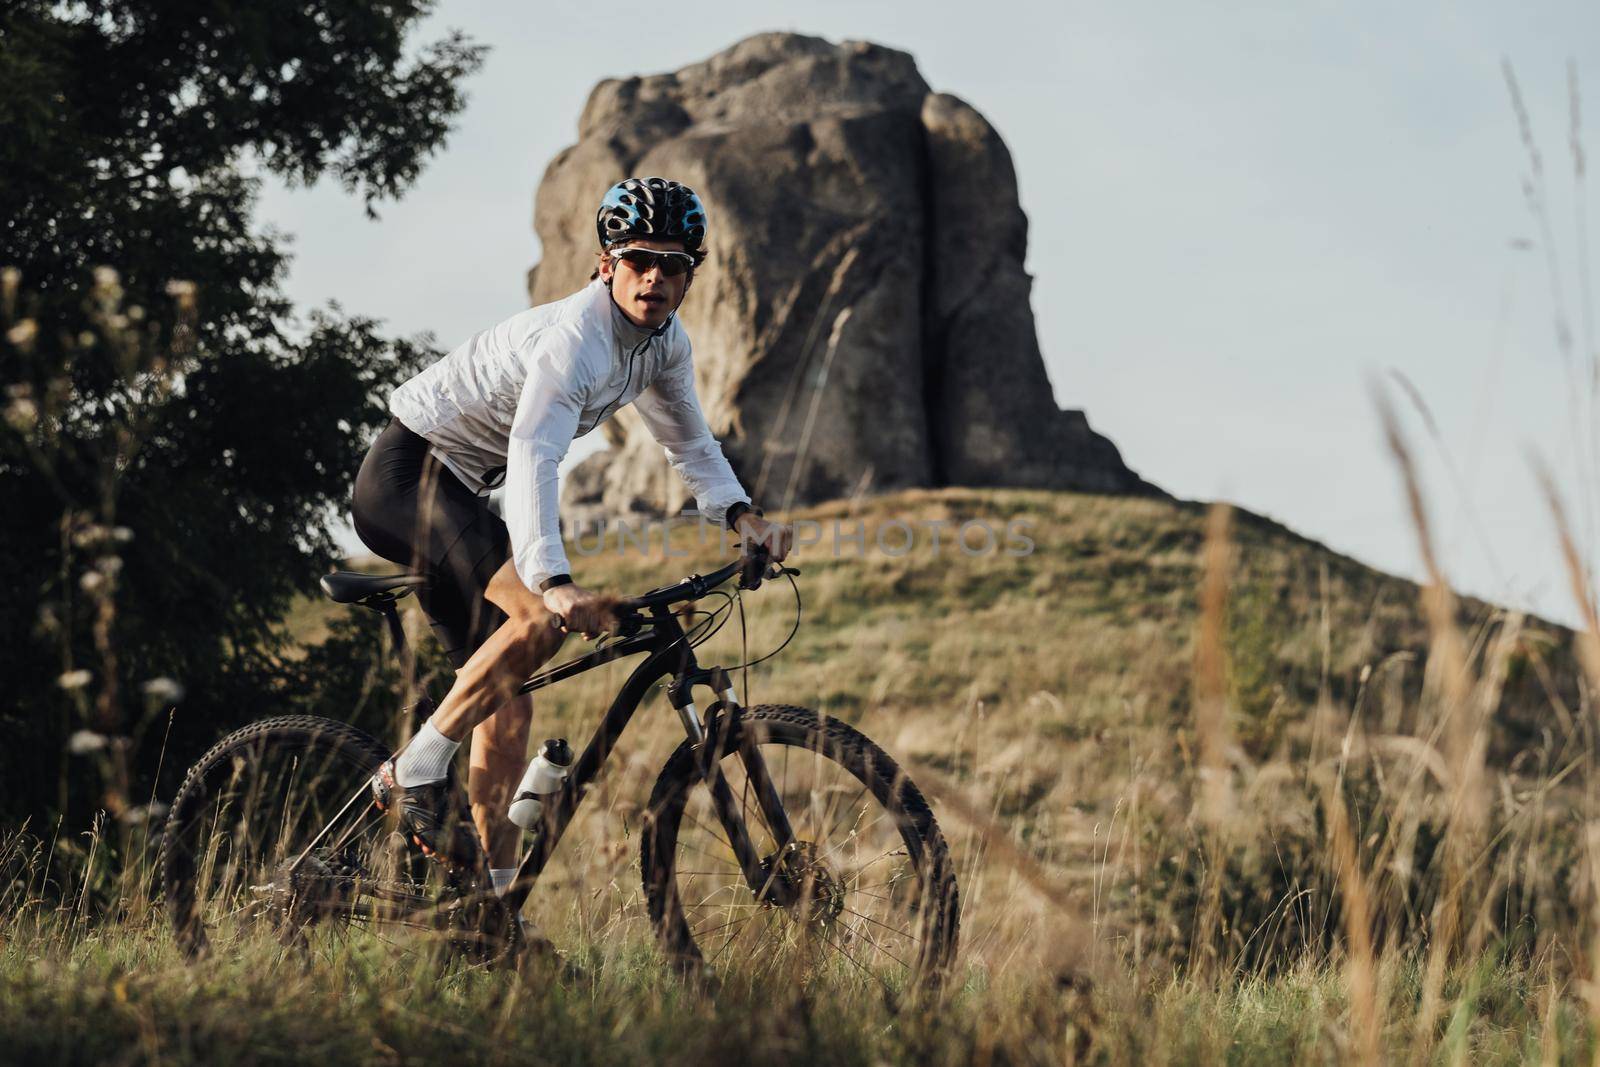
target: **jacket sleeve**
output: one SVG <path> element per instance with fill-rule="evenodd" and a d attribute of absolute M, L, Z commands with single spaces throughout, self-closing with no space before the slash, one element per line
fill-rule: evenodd
<path fill-rule="evenodd" d="M 719 525 L 723 523 L 726 510 L 733 503 L 749 500 L 706 422 L 695 391 L 692 353 L 687 337 L 681 335 L 665 367 L 652 384 L 635 399 L 635 407 L 654 439 L 662 446 L 669 461 L 695 496 L 701 515 Z"/>
<path fill-rule="evenodd" d="M 535 343 L 531 365 L 521 393 L 508 439 L 506 481 L 503 508 L 516 570 L 523 583 L 536 593 L 543 579 L 570 571 L 559 526 L 558 466 L 566 454 L 577 431 L 586 389 L 574 339 L 558 327 L 545 330 Z"/>

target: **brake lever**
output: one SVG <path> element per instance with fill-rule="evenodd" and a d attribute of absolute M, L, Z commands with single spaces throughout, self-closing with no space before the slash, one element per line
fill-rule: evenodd
<path fill-rule="evenodd" d="M 552 614 L 551 619 L 551 627 L 563 633 L 580 633 L 577 631 L 569 631 L 565 617 L 557 614 Z M 595 633 L 582 633 L 579 635 L 588 640 L 595 640 L 603 634 Z"/>
<path fill-rule="evenodd" d="M 616 630 L 580 634 L 584 639 L 592 641 L 603 641 L 610 637 L 626 638 L 636 635 L 642 628 L 646 621 L 642 615 L 631 613 L 627 616 L 619 619 Z M 559 615 L 551 615 L 551 627 L 562 632 L 577 632 L 567 630 L 565 617 Z"/>

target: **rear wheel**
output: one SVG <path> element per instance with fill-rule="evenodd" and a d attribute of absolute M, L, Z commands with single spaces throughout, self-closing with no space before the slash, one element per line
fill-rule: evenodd
<path fill-rule="evenodd" d="M 390 751 L 374 738 L 344 723 L 307 715 L 268 719 L 240 729 L 217 743 L 190 771 L 172 804 L 158 862 L 169 915 L 181 948 L 197 955 L 218 941 L 229 942 L 269 931 L 285 944 L 307 949 L 330 937 L 344 943 L 354 933 L 367 930 L 393 945 L 396 935 L 417 934 L 412 943 L 464 949 L 477 959 L 493 959 L 516 930 L 492 893 L 485 896 L 451 878 L 408 846 L 373 804 L 366 784 Z"/>
<path fill-rule="evenodd" d="M 806 980 L 871 982 L 895 993 L 938 984 L 955 958 L 958 935 L 958 892 L 948 847 L 921 792 L 886 753 L 849 725 L 794 706 L 765 705 L 742 709 L 732 723 L 708 726 L 720 753 L 718 762 L 762 865 L 764 884 L 751 890 L 696 765 L 699 755 L 686 743 L 674 753 L 655 784 L 642 846 L 642 866 L 648 909 L 668 957 L 684 970 L 744 970 L 757 976 L 786 968 Z M 782 847 L 761 808 L 739 750 L 747 744 L 760 753 L 794 835 Z M 765 887 L 780 878 L 791 888 L 781 904 Z"/>

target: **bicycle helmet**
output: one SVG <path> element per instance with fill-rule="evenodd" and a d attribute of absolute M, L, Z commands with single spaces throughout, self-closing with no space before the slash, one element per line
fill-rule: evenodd
<path fill-rule="evenodd" d="M 706 233 L 706 213 L 699 198 L 692 189 L 675 181 L 652 176 L 630 178 L 615 184 L 605 195 L 596 217 L 597 232 L 602 249 L 622 241 L 639 238 L 681 240 L 686 251 L 699 255 Z"/>

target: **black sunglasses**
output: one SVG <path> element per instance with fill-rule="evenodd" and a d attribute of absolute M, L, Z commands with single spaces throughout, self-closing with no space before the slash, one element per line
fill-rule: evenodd
<path fill-rule="evenodd" d="M 694 269 L 696 259 L 686 252 L 660 251 L 630 247 L 610 251 L 606 253 L 614 260 L 624 262 L 637 273 L 642 275 L 657 267 L 665 277 L 676 277 Z"/>

